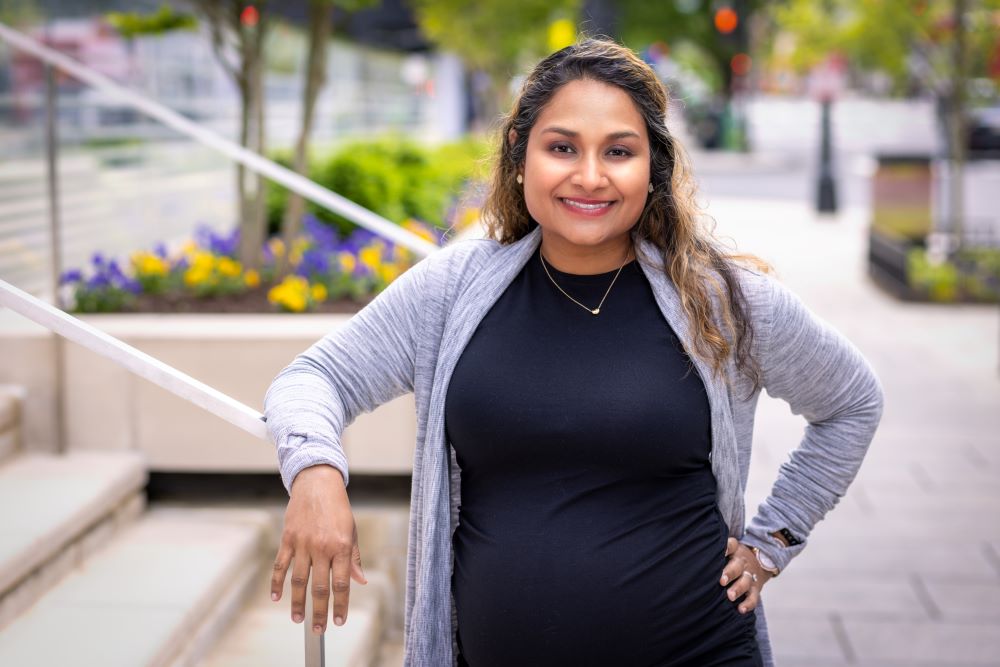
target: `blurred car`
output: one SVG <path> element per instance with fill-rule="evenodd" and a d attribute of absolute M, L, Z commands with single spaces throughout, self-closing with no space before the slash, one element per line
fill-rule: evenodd
<path fill-rule="evenodd" d="M 981 157 L 1000 158 L 1000 106 L 971 109 L 968 115 L 968 140 L 967 147 L 970 153 L 974 153 Z"/>

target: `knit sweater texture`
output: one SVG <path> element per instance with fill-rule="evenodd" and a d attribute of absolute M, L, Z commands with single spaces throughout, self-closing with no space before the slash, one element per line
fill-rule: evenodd
<path fill-rule="evenodd" d="M 414 393 L 417 416 L 410 513 L 404 627 L 404 666 L 443 667 L 456 664 L 455 613 L 450 584 L 453 564 L 452 535 L 457 524 L 461 477 L 454 451 L 444 436 L 444 404 L 451 373 L 476 327 L 541 243 L 541 229 L 537 227 L 518 241 L 505 245 L 489 239 L 472 239 L 452 244 L 415 264 L 345 324 L 310 346 L 277 374 L 265 394 L 264 412 L 269 433 L 276 446 L 282 479 L 288 491 L 299 470 L 323 463 L 337 468 L 349 483 L 349 467 L 340 440 L 342 432 L 357 416 L 410 391 Z M 868 362 L 851 342 L 817 315 L 775 277 L 744 268 L 737 270 L 755 332 L 750 352 L 761 367 L 763 389 L 806 419 L 803 436 L 779 470 L 770 492 L 747 525 L 743 498 L 749 469 L 755 411 L 759 392 L 729 357 L 723 378 L 697 355 L 680 296 L 663 267 L 660 252 L 650 241 L 634 238 L 637 259 L 650 284 L 658 306 L 688 352 L 707 390 L 711 409 L 712 470 L 717 482 L 717 503 L 730 535 L 768 555 L 782 571 L 805 547 L 813 527 L 836 505 L 854 478 L 876 431 L 883 409 L 883 386 Z M 758 640 L 765 665 L 774 665 L 764 609 L 765 590 L 754 612 Z M 788 548 L 770 533 L 786 528 L 802 542 Z M 767 586 L 780 585 L 780 575 Z"/>

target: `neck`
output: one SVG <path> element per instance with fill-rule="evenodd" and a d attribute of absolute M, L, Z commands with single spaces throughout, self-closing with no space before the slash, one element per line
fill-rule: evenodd
<path fill-rule="evenodd" d="M 630 237 L 621 242 L 606 246 L 592 247 L 569 246 L 546 240 L 544 233 L 539 250 L 548 264 L 561 272 L 580 275 L 589 275 L 605 273 L 618 270 L 625 263 L 635 257 Z"/>

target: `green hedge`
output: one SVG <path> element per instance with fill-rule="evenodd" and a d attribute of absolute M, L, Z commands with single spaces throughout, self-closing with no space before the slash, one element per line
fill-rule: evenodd
<path fill-rule="evenodd" d="M 309 177 L 329 189 L 397 223 L 410 218 L 415 218 L 440 228 L 446 228 L 452 223 L 446 219 L 449 209 L 464 190 L 469 180 L 483 176 L 483 160 L 489 150 L 485 141 L 472 138 L 435 147 L 426 147 L 404 138 L 386 137 L 375 140 L 355 141 L 342 145 L 330 155 L 312 160 L 309 169 Z M 268 187 L 267 201 L 269 234 L 278 234 L 288 194 L 285 188 L 272 183 Z M 342 217 L 308 202 L 306 210 L 322 220 L 331 224 L 343 235 L 348 234 L 357 226 Z M 289 166 L 291 161 L 289 152 L 272 156 L 281 164 Z"/>

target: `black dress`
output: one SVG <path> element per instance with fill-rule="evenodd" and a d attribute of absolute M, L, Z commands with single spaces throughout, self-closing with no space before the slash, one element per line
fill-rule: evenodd
<path fill-rule="evenodd" d="M 635 260 L 625 266 L 596 317 L 560 293 L 545 274 L 537 251 L 483 319 L 458 361 L 445 398 L 446 432 L 461 468 L 460 522 L 453 536 L 454 562 L 452 585 L 458 616 L 459 665 L 478 667 L 534 665 L 761 666 L 753 613 L 741 614 L 718 582 L 725 564 L 726 526 L 716 504 L 716 484 L 710 465 L 711 427 L 709 403 L 702 381 L 655 302 L 651 288 Z M 592 308 L 599 302 L 616 272 L 581 277 L 548 267 L 553 278 L 577 300 Z"/>

